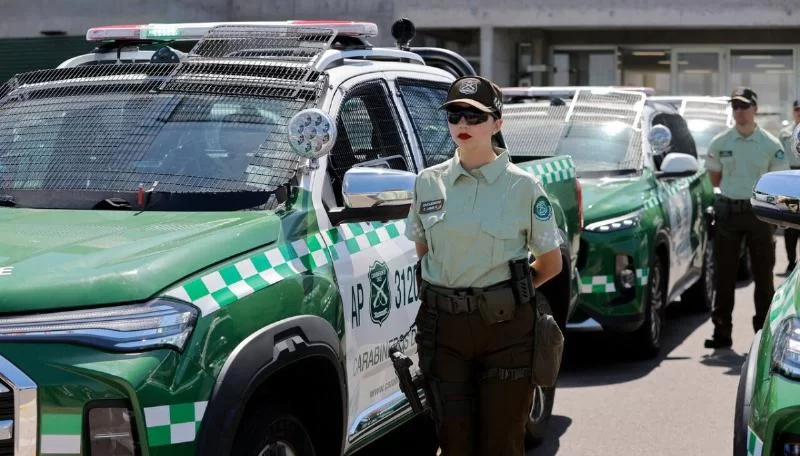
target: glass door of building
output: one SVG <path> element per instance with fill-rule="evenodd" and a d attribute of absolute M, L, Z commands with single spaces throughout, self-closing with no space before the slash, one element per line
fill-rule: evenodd
<path fill-rule="evenodd" d="M 617 85 L 617 56 L 615 47 L 603 47 L 601 48 L 557 48 L 553 50 L 549 85 L 555 86 Z"/>
<path fill-rule="evenodd" d="M 713 96 L 727 96 L 729 91 L 724 89 L 721 76 L 723 68 L 722 50 L 678 49 L 674 49 L 672 56 L 672 68 L 674 84 L 674 93 L 680 95 Z"/>
<path fill-rule="evenodd" d="M 758 95 L 758 108 L 757 121 L 759 125 L 776 135 L 782 127 L 790 122 L 791 116 L 792 103 L 795 97 L 795 67 L 793 49 L 735 49 L 730 50 L 730 85 L 727 91 L 728 95 L 735 88 L 741 86 L 751 87 Z"/>

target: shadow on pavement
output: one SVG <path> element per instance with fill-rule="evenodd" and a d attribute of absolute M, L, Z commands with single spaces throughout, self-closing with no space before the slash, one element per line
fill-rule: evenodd
<path fill-rule="evenodd" d="M 715 367 L 728 368 L 728 370 L 722 373 L 726 375 L 740 376 L 744 361 L 746 358 L 746 354 L 739 354 L 731 349 L 716 349 L 712 354 L 702 356 L 701 364 L 711 367 Z"/>
<path fill-rule="evenodd" d="M 626 334 L 590 333 L 592 334 L 568 333 L 565 348 L 565 355 L 558 384 L 558 388 L 574 388 L 614 384 L 629 382 L 645 376 L 663 362 L 682 358 L 673 357 L 669 354 L 709 319 L 709 314 L 688 309 L 681 302 L 676 302 L 667 308 L 665 324 L 662 335 L 662 345 L 659 355 L 652 359 L 638 360 L 631 354 L 630 343 Z"/>
<path fill-rule="evenodd" d="M 572 423 L 572 419 L 568 417 L 559 415 L 553 415 L 550 419 L 550 425 L 546 436 L 541 442 L 536 445 L 529 447 L 526 456 L 552 456 L 557 454 L 560 447 L 560 437 L 564 435 L 569 427 Z"/>

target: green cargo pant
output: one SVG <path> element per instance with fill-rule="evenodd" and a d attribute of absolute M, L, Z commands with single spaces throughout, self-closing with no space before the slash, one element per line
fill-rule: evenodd
<path fill-rule="evenodd" d="M 434 328 L 434 345 L 418 340 L 420 366 L 434 398 L 429 402 L 433 408 L 438 430 L 439 443 L 443 456 L 523 456 L 525 429 L 532 402 L 533 390 L 531 371 L 534 334 L 534 312 L 530 305 L 517 306 L 513 320 L 492 325 L 486 325 L 478 311 L 455 314 L 429 308 L 430 304 L 422 292 L 422 304 L 416 320 L 417 328 Z"/>
<path fill-rule="evenodd" d="M 718 198 L 714 204 L 716 218 L 713 244 L 717 274 L 716 278 L 717 292 L 716 299 L 712 312 L 712 319 L 715 337 L 730 338 L 732 330 L 732 317 L 741 243 L 744 238 L 750 256 L 751 266 L 755 287 L 754 295 L 755 313 L 752 321 L 755 332 L 761 328 L 766 318 L 768 310 L 774 294 L 773 275 L 775 256 L 774 226 L 756 219 L 746 200 L 727 200 Z"/>

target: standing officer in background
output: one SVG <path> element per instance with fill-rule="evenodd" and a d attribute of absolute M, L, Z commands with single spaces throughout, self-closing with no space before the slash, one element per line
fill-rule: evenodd
<path fill-rule="evenodd" d="M 792 136 L 795 128 L 800 122 L 800 100 L 793 101 L 793 122 L 781 130 L 779 134 L 780 139 L 789 164 L 791 169 L 800 169 L 800 160 L 793 151 L 792 146 Z M 800 231 L 792 228 L 785 228 L 783 232 L 784 241 L 788 263 L 787 268 L 784 273 L 779 275 L 788 276 L 794 269 L 796 264 L 798 235 Z"/>
<path fill-rule="evenodd" d="M 407 219 L 406 236 L 415 243 L 421 269 L 420 291 L 421 305 L 416 320 L 420 367 L 425 377 L 443 456 L 523 456 L 525 429 L 532 402 L 533 389 L 532 374 L 535 313 L 533 291 L 561 271 L 560 239 L 549 200 L 538 180 L 510 162 L 507 150 L 493 147 L 492 137 L 499 132 L 502 124 L 502 94 L 497 86 L 485 78 L 470 76 L 458 79 L 451 86 L 444 104 L 451 137 L 458 147 L 452 159 L 421 171 L 416 180 L 414 200 Z M 537 259 L 529 265 L 529 250 Z"/>
<path fill-rule="evenodd" d="M 720 193 L 714 201 L 716 225 L 713 241 L 714 254 L 717 271 L 717 295 L 712 314 L 714 329 L 713 337 L 705 341 L 705 348 L 726 348 L 732 345 L 732 315 L 740 246 L 744 236 L 751 259 L 755 285 L 754 299 L 755 305 L 755 315 L 752 320 L 754 330 L 758 331 L 763 325 L 769 306 L 774 294 L 773 275 L 775 256 L 772 226 L 756 218 L 751 210 L 750 201 L 755 184 L 761 175 L 769 171 L 788 169 L 788 163 L 781 142 L 756 124 L 757 96 L 753 90 L 743 87 L 734 91 L 731 98 L 735 126 L 717 135 L 711 142 L 705 164 L 712 185 L 720 187 Z"/>

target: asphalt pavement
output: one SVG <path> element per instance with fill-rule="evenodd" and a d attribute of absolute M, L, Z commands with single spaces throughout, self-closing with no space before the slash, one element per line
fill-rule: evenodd
<path fill-rule="evenodd" d="M 703 347 L 704 339 L 712 334 L 712 325 L 708 314 L 689 309 L 681 303 L 675 303 L 668 309 L 661 353 L 654 359 L 641 361 L 626 355 L 625 342 L 602 334 L 568 334 L 566 351 L 549 434 L 539 445 L 528 450 L 527 456 L 576 455 L 608 456 L 625 455 L 732 455 L 734 407 L 737 385 L 742 365 L 754 336 L 751 320 L 754 311 L 752 282 L 743 282 L 738 285 L 734 313 L 733 346 L 730 350 L 708 350 Z M 430 427 L 414 422 L 367 450 L 360 452 L 358 456 L 416 455 L 424 456 L 434 454 L 430 449 L 435 442 Z M 787 264 L 782 236 L 777 234 L 775 273 L 784 271 Z M 784 280 L 775 275 L 776 287 Z"/>

